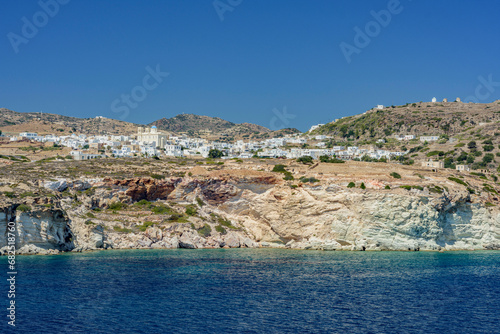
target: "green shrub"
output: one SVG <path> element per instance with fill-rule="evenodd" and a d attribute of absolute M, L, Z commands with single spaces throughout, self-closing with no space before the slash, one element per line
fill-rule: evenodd
<path fill-rule="evenodd" d="M 390 189 L 392 188 L 388 185 L 386 185 L 384 189 Z"/>
<path fill-rule="evenodd" d="M 25 204 L 22 204 L 18 206 L 16 210 L 23 212 L 27 212 L 32 210 L 31 209 L 30 206 L 29 206 Z"/>
<path fill-rule="evenodd" d="M 283 179 L 284 180 L 289 181 L 294 180 L 294 178 L 291 172 L 286 172 L 284 173 L 285 175 Z"/>
<path fill-rule="evenodd" d="M 151 210 L 154 214 L 170 214 L 172 213 L 172 209 L 167 206 L 163 205 L 164 204 L 159 204 L 159 205 L 152 207 Z"/>
<path fill-rule="evenodd" d="M 320 156 L 319 159 L 321 162 L 328 163 L 345 163 L 345 161 L 337 158 L 335 157 L 331 157 L 324 155 L 322 156 Z"/>
<path fill-rule="evenodd" d="M 430 153 L 429 151 L 426 155 L 427 157 L 436 156 L 434 155 L 443 156 L 445 155 L 445 152 L 443 151 L 432 151 Z"/>
<path fill-rule="evenodd" d="M 193 216 L 197 214 L 197 208 L 192 205 L 188 205 L 186 208 L 185 213 L 190 216 Z"/>
<path fill-rule="evenodd" d="M 486 183 L 484 183 L 483 186 L 483 190 L 484 190 L 491 193 L 498 194 L 498 192 L 490 185 Z"/>
<path fill-rule="evenodd" d="M 482 160 L 483 163 L 486 164 L 492 162 L 494 159 L 494 155 L 492 153 L 488 153 L 486 154 L 485 154 Z"/>
<path fill-rule="evenodd" d="M 467 186 L 468 186 L 468 184 L 462 180 L 461 180 L 458 178 L 452 177 L 448 177 L 448 179 L 462 185 Z"/>
<path fill-rule="evenodd" d="M 355 187 L 355 183 L 354 182 L 350 182 L 347 186 L 347 188 L 354 188 Z"/>
<path fill-rule="evenodd" d="M 196 201 L 199 206 L 202 207 L 205 205 L 206 205 L 202 199 L 198 197 L 196 197 Z"/>
<path fill-rule="evenodd" d="M 184 223 L 188 222 L 188 220 L 187 216 L 175 213 L 169 216 L 168 221 L 172 222 L 172 223 L 176 222 L 180 223 Z"/>
<path fill-rule="evenodd" d="M 443 189 L 441 187 L 437 186 L 429 186 L 428 188 L 429 192 L 434 193 L 441 194 L 443 193 Z"/>
<path fill-rule="evenodd" d="M 4 194 L 6 197 L 11 198 L 15 198 L 17 197 L 14 192 L 11 192 L 5 191 Z"/>
<path fill-rule="evenodd" d="M 404 189 L 408 190 L 411 190 L 411 186 L 407 185 L 403 185 L 399 187 Z"/>
<path fill-rule="evenodd" d="M 215 228 L 216 231 L 222 234 L 226 234 L 227 233 L 226 229 L 222 226 L 221 225 L 217 225 Z"/>
<path fill-rule="evenodd" d="M 165 176 L 160 174 L 151 174 L 151 178 L 160 180 L 165 178 Z"/>
<path fill-rule="evenodd" d="M 86 220 L 85 223 L 87 225 L 95 225 L 95 223 L 90 220 Z"/>
<path fill-rule="evenodd" d="M 309 164 L 313 162 L 313 158 L 310 156 L 305 156 L 298 158 L 296 161 L 300 163 L 307 164 Z"/>
<path fill-rule="evenodd" d="M 276 172 L 283 173 L 287 172 L 284 165 L 280 164 L 278 164 L 273 167 L 272 172 Z"/>
<path fill-rule="evenodd" d="M 483 148 L 484 151 L 487 152 L 493 151 L 494 147 L 493 145 L 484 145 Z"/>
<path fill-rule="evenodd" d="M 95 218 L 96 217 L 93 213 L 89 212 L 87 214 L 86 212 L 86 217 L 91 218 Z"/>
<path fill-rule="evenodd" d="M 135 205 L 144 206 L 151 204 L 148 200 L 144 199 L 141 200 L 135 203 Z"/>
<path fill-rule="evenodd" d="M 123 209 L 127 207 L 127 205 L 121 202 L 118 202 L 118 201 L 110 204 L 108 208 L 111 210 L 119 210 Z"/>
<path fill-rule="evenodd" d="M 130 229 L 126 228 L 122 228 L 118 226 L 114 226 L 113 229 L 114 231 L 124 233 L 130 233 L 133 231 Z"/>
<path fill-rule="evenodd" d="M 305 177 L 301 177 L 300 180 L 303 183 L 312 183 L 319 182 L 321 181 L 313 177 L 308 177 L 310 178 Z"/>
<path fill-rule="evenodd" d="M 149 221 L 144 222 L 140 227 L 139 225 L 139 230 L 144 232 L 149 227 L 155 224 L 156 223 Z"/>
<path fill-rule="evenodd" d="M 393 178 L 400 179 L 401 179 L 401 175 L 395 172 L 393 172 L 389 175 L 392 176 Z"/>
<path fill-rule="evenodd" d="M 360 186 L 361 189 L 366 189 L 366 187 L 364 183 L 362 182 Z"/>
<path fill-rule="evenodd" d="M 210 225 L 206 224 L 203 224 L 205 225 L 201 228 L 197 230 L 197 231 L 201 236 L 206 237 L 210 236 L 212 230 L 211 229 Z"/>
<path fill-rule="evenodd" d="M 215 149 L 211 149 L 208 154 L 208 157 L 214 159 L 221 158 L 223 156 L 223 152 L 219 150 Z"/>
<path fill-rule="evenodd" d="M 238 228 L 232 225 L 231 221 L 223 219 L 222 217 L 216 215 L 212 215 L 217 218 L 217 223 L 218 221 L 219 225 L 232 229 L 236 230 L 240 228 Z"/>

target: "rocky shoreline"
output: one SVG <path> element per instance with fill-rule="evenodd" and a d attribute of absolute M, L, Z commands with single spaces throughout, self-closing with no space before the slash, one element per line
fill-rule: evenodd
<path fill-rule="evenodd" d="M 159 179 L 147 178 L 114 179 L 110 178 L 44 180 L 32 185 L 31 191 L 19 198 L 9 198 L 0 205 L 0 228 L 5 232 L 0 237 L 0 254 L 7 254 L 7 224 L 14 221 L 17 227 L 16 246 L 17 254 L 54 254 L 72 251 L 77 252 L 105 249 L 214 248 L 265 247 L 299 249 L 356 251 L 363 250 L 425 251 L 480 250 L 500 249 L 500 214 L 497 208 L 486 205 L 488 199 L 472 194 L 463 187 L 448 182 L 441 194 L 429 186 L 409 189 L 386 189 L 385 182 L 378 180 L 365 180 L 366 189 L 348 189 L 344 180 L 331 177 L 322 179 L 320 183 L 301 183 L 297 186 L 291 186 L 283 181 L 280 174 L 254 171 L 215 171 L 210 173 L 196 166 L 188 176 Z"/>

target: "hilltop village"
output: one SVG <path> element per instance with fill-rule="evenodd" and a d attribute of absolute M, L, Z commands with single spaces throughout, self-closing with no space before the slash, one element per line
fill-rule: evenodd
<path fill-rule="evenodd" d="M 48 147 L 66 147 L 71 148 L 70 156 L 76 160 L 84 160 L 101 158 L 152 157 L 213 157 L 227 159 L 244 159 L 253 157 L 294 159 L 306 156 L 318 159 L 322 156 L 335 157 L 346 160 L 360 159 L 366 156 L 372 159 L 383 159 L 390 160 L 405 154 L 405 152 L 379 149 L 373 146 L 369 148 L 362 148 L 355 146 L 336 146 L 328 147 L 328 143 L 331 137 L 324 135 L 306 136 L 296 135 L 285 135 L 279 138 L 271 138 L 259 141 L 250 141 L 238 140 L 234 143 L 217 142 L 199 138 L 191 138 L 187 136 L 172 136 L 163 132 L 153 126 L 149 128 L 139 127 L 136 135 L 123 135 L 97 136 L 78 134 L 66 136 L 46 135 L 41 137 L 36 133 L 23 132 L 16 136 L 9 137 L 11 142 L 21 141 L 42 143 Z"/>
<path fill-rule="evenodd" d="M 460 98 L 451 104 L 445 99 L 441 104 L 434 98 L 431 103 L 417 103 L 388 107 L 378 105 L 362 114 L 337 119 L 330 123 L 313 125 L 307 132 L 267 133 L 262 138 L 253 138 L 246 135 L 236 138 L 216 140 L 200 136 L 200 132 L 176 132 L 160 130 L 156 125 L 135 127 L 135 134 L 129 122 L 126 129 L 113 134 L 93 133 L 87 129 L 86 133 L 72 131 L 60 134 L 40 134 L 36 132 L 21 131 L 16 133 L 11 132 L 0 137 L 0 157 L 4 157 L 3 163 L 8 163 L 12 160 L 36 161 L 49 159 L 56 160 L 87 160 L 107 158 L 210 158 L 233 159 L 267 158 L 282 159 L 299 159 L 304 157 L 325 162 L 341 161 L 392 162 L 413 165 L 416 159 L 418 165 L 434 169 L 441 168 L 450 168 L 465 172 L 474 169 L 484 169 L 490 161 L 493 152 L 479 158 L 487 161 L 474 162 L 480 153 L 472 147 L 471 152 L 462 152 L 463 141 L 467 139 L 462 133 L 453 134 L 447 131 L 457 118 L 469 109 L 472 116 L 469 122 L 475 126 L 468 139 L 475 140 L 475 127 L 479 126 L 486 129 L 485 125 L 495 125 L 486 117 L 484 122 L 472 120 L 477 109 L 482 108 L 489 112 L 492 105 L 470 104 L 461 103 Z M 431 118 L 426 115 L 424 124 L 430 124 L 420 132 L 410 122 L 391 124 L 390 114 L 401 111 L 406 111 L 409 115 L 434 113 L 440 116 Z M 452 119 L 449 124 L 443 124 L 442 117 L 449 114 Z M 97 116 L 94 121 L 112 121 L 102 116 Z M 491 146 L 489 137 L 485 136 L 485 148 Z M 384 117 L 389 123 L 380 125 L 380 117 Z M 478 140 L 488 132 L 481 131 Z M 467 125 L 466 120 L 461 120 L 460 125 Z M 19 156 L 21 152 L 34 153 Z M 181 120 L 186 118 L 180 116 L 175 116 Z M 446 107 L 446 112 L 438 108 Z M 201 123 L 211 119 L 207 117 Z M 397 125 L 399 131 L 394 131 Z M 434 120 L 439 124 L 433 125 Z"/>

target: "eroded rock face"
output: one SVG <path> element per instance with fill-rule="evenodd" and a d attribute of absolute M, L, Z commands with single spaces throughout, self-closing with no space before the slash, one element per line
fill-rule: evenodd
<path fill-rule="evenodd" d="M 133 178 L 135 179 L 121 180 L 113 180 L 107 179 L 103 181 L 106 186 L 117 186 L 124 189 L 124 194 L 132 199 L 132 201 L 138 201 L 144 199 L 151 201 L 159 199 L 166 199 L 171 192 L 175 189 L 175 185 L 181 180 L 176 179 L 166 180 L 158 180 L 146 178 Z"/>
<path fill-rule="evenodd" d="M 38 254 L 43 254 L 56 253 L 60 251 L 68 251 L 73 248 L 72 241 L 72 233 L 67 223 L 67 218 L 62 210 L 45 210 L 45 209 L 27 212 L 16 210 L 16 206 L 4 208 L 0 216 L 0 229 L 5 232 L 0 235 L 0 248 L 5 252 L 8 241 L 7 238 L 7 230 L 8 222 L 15 223 L 16 228 L 15 235 L 16 248 L 19 253 Z"/>
<path fill-rule="evenodd" d="M 32 200 L 32 206 L 39 208 L 29 212 L 18 212 L 11 206 L 0 209 L 0 230 L 5 231 L 9 220 L 17 221 L 18 228 L 18 249 L 29 254 L 74 250 L 79 251 L 112 248 L 191 248 L 285 247 L 303 249 L 340 250 L 447 250 L 470 249 L 500 249 L 500 215 L 497 208 L 489 208 L 477 197 L 473 201 L 465 189 L 451 189 L 443 194 L 434 194 L 416 189 L 409 191 L 401 189 L 386 191 L 374 186 L 367 190 L 350 189 L 328 181 L 313 185 L 306 185 L 293 189 L 274 177 L 266 176 L 225 177 L 220 175 L 209 178 L 204 175 L 198 178 L 188 177 L 181 179 L 159 180 L 140 178 L 125 180 L 105 180 L 92 183 L 92 191 L 79 194 L 80 206 L 74 207 L 73 200 L 61 200 L 50 205 L 60 205 L 61 209 L 40 209 L 47 202 L 37 199 Z M 108 203 L 119 200 L 130 204 L 142 199 L 172 201 L 183 205 L 190 204 L 197 207 L 198 215 L 186 223 L 163 223 L 159 221 L 143 231 L 136 228 L 127 232 L 86 222 L 85 215 L 91 207 L 105 207 Z M 85 189 L 88 184 L 65 180 L 70 189 Z M 213 214 L 223 218 L 226 228 L 212 218 Z M 5 232 L 0 235 L 0 248 L 6 245 Z M 206 224 L 210 225 L 210 234 L 199 230 Z M 200 199 L 206 204 L 202 206 L 197 204 Z"/>
<path fill-rule="evenodd" d="M 489 249 L 498 245 L 500 238 L 500 217 L 498 213 L 491 212 L 480 203 L 469 203 L 466 194 L 456 194 L 452 199 L 434 198 L 411 193 L 400 193 L 357 192 L 345 190 L 331 191 L 326 187 L 306 187 L 297 190 L 275 189 L 261 195 L 246 193 L 237 200 L 225 203 L 223 207 L 229 213 L 246 216 L 243 224 L 258 241 L 270 241 L 279 239 L 295 248 L 331 249 L 406 250 L 420 249 L 424 250 Z"/>

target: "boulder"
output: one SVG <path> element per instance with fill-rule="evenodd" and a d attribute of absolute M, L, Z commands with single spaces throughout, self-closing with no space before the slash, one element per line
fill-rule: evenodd
<path fill-rule="evenodd" d="M 240 239 L 238 235 L 234 232 L 230 232 L 224 236 L 225 245 L 231 248 L 239 248 L 240 246 Z"/>
<path fill-rule="evenodd" d="M 50 190 L 62 192 L 68 188 L 68 184 L 66 180 L 58 180 L 56 181 L 45 181 L 43 184 L 43 185 L 46 189 L 50 189 Z"/>

